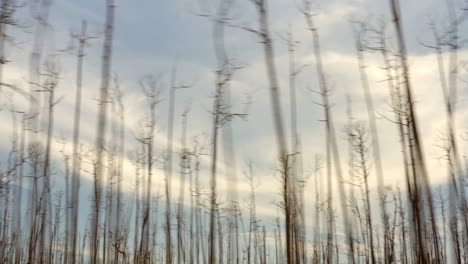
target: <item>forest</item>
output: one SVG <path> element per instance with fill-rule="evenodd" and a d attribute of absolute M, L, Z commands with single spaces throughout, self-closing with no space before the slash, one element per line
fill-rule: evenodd
<path fill-rule="evenodd" d="M 468 57 L 467 44 L 468 4 L 467 0 L 175 0 L 171 1 L 79 0 L 0 0 L 0 263 L 72 263 L 258 264 L 379 263 L 383 264 L 468 263 L 468 106 Z"/>

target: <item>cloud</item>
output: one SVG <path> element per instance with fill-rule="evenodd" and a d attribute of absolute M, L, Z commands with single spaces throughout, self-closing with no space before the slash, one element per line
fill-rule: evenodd
<path fill-rule="evenodd" d="M 215 81 L 215 65 L 212 47 L 211 25 L 209 20 L 195 16 L 188 11 L 192 8 L 179 1 L 142 1 L 138 4 L 122 1 L 117 7 L 116 30 L 112 71 L 120 77 L 126 111 L 126 151 L 131 152 L 137 147 L 131 131 L 139 130 L 138 123 L 147 113 L 147 105 L 137 82 L 145 75 L 162 73 L 162 101 L 157 107 L 157 126 L 155 150 L 161 156 L 167 145 L 167 106 L 171 67 L 176 61 L 178 66 L 178 81 L 185 82 L 196 80 L 194 87 L 177 93 L 175 141 L 174 150 L 180 151 L 181 113 L 187 104 L 191 105 L 188 123 L 190 138 L 211 131 L 211 110 Z M 278 209 L 274 203 L 280 200 L 280 183 L 276 172 L 277 164 L 269 95 L 261 43 L 250 34 L 236 28 L 229 28 L 227 36 L 228 50 L 232 57 L 247 65 L 244 69 L 238 71 L 232 81 L 233 111 L 243 108 L 245 94 L 249 94 L 253 100 L 247 121 L 236 120 L 232 122 L 237 165 L 237 174 L 240 200 L 247 201 L 249 189 L 242 173 L 246 160 L 252 160 L 255 166 L 255 177 L 259 183 L 257 187 L 258 217 L 270 219 L 276 217 Z M 367 118 L 358 71 L 349 19 L 365 17 L 368 13 L 384 19 L 388 16 L 387 6 L 380 1 L 327 1 L 317 8 L 317 23 L 322 40 L 324 68 L 334 91 L 331 97 L 343 171 L 347 172 L 347 145 L 344 132 L 346 121 L 346 96 L 351 95 L 355 117 L 363 121 Z M 290 23 L 298 43 L 296 54 L 298 64 L 309 64 L 297 78 L 299 123 L 304 170 L 309 173 L 313 166 L 314 156 L 325 152 L 324 138 L 323 109 L 315 103 L 322 101 L 320 97 L 309 90 L 318 90 L 310 33 L 306 28 L 304 19 L 295 6 L 287 1 L 270 1 L 272 31 L 274 35 L 275 59 L 281 86 L 281 97 L 286 127 L 289 127 L 288 59 L 287 48 L 277 35 L 284 35 Z M 444 104 L 437 73 L 436 54 L 418 45 L 418 38 L 430 39 L 425 19 L 440 7 L 439 1 L 417 1 L 404 2 L 404 19 L 410 51 L 411 80 L 417 102 L 416 106 L 430 179 L 433 184 L 446 182 L 446 165 L 437 159 L 441 150 L 434 146 L 439 134 L 445 130 Z M 85 68 L 82 112 L 81 141 L 88 148 L 94 147 L 98 90 L 100 83 L 100 57 L 102 42 L 101 38 L 90 43 L 85 61 Z M 56 32 L 51 40 L 55 42 L 55 47 L 62 47 L 68 40 L 68 28 L 75 28 L 83 17 L 92 22 L 94 32 L 101 32 L 104 9 L 94 1 L 66 1 L 53 8 L 52 23 Z M 65 96 L 56 107 L 55 138 L 64 138 L 70 153 L 75 86 L 75 57 L 61 55 L 61 78 L 56 97 Z M 378 122 L 385 182 L 393 187 L 403 181 L 402 159 L 396 126 L 381 117 Z M 377 111 L 380 115 L 392 116 L 388 106 L 389 99 L 381 60 L 378 54 L 366 54 L 367 71 Z M 5 65 L 4 82 L 19 83 L 27 91 L 28 59 L 14 59 L 28 56 L 27 49 L 21 52 L 15 51 L 12 62 Z M 8 139 L 12 132 L 9 115 L 4 110 L 0 114 L 0 153 L 7 153 L 9 146 Z M 459 134 L 466 130 L 468 110 L 465 106 L 468 93 L 460 92 L 456 118 Z M 135 174 L 131 159 L 128 155 L 124 162 L 124 174 L 123 191 L 129 195 L 134 191 Z M 257 23 L 253 6 L 241 4 L 236 11 L 240 22 L 253 26 Z M 222 154 L 219 161 L 218 186 L 221 201 L 225 202 L 228 185 Z M 153 194 L 164 185 L 164 174 L 159 163 L 154 170 Z M 209 186 L 209 156 L 203 156 L 201 178 L 204 190 Z M 178 157 L 174 154 L 173 197 L 177 198 L 180 181 L 177 171 Z M 306 185 L 306 203 L 314 204 L 313 180 Z M 54 141 L 54 165 L 60 168 L 59 145 Z M 373 170 L 371 184 L 374 192 L 376 182 Z M 459 58 L 467 58 L 468 51 L 462 50 Z M 82 178 L 92 181 L 92 175 L 83 173 Z M 467 144 L 460 138 L 460 150 Z M 466 73 L 462 71 L 459 79 L 466 79 Z M 23 100 L 15 95 L 15 103 Z M 459 81 L 460 91 L 465 83 Z"/>

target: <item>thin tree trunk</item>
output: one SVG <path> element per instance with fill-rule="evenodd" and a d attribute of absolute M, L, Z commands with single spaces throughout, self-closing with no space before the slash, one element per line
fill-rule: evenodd
<path fill-rule="evenodd" d="M 354 252 L 353 231 L 349 225 L 349 217 L 346 204 L 347 199 L 346 197 L 346 193 L 343 186 L 343 180 L 339 155 L 334 126 L 330 109 L 329 98 L 328 98 L 330 91 L 328 87 L 322 62 L 321 51 L 318 30 L 315 26 L 310 11 L 310 2 L 307 2 L 306 5 L 304 15 L 310 31 L 311 31 L 313 40 L 314 54 L 316 62 L 316 66 L 319 82 L 323 102 L 323 106 L 325 110 L 326 129 L 326 133 L 328 136 L 327 143 L 327 148 L 330 148 L 331 155 L 334 159 L 335 171 L 337 178 L 338 191 L 340 199 L 343 220 L 343 224 L 349 249 L 350 261 L 351 263 L 355 263 Z M 331 160 L 328 157 L 327 160 Z"/>
<path fill-rule="evenodd" d="M 77 54 L 76 90 L 75 101 L 74 123 L 73 128 L 72 172 L 71 185 L 71 199 L 70 208 L 71 206 L 70 226 L 71 230 L 68 243 L 71 247 L 71 263 L 74 264 L 77 262 L 76 249 L 77 251 L 77 235 L 78 229 L 79 207 L 80 170 L 79 144 L 80 134 L 81 108 L 83 69 L 84 49 L 86 45 L 86 21 L 82 21 L 81 32 Z M 65 256 L 65 263 L 68 259 L 68 250 Z"/>
<path fill-rule="evenodd" d="M 96 168 L 94 182 L 94 200 L 90 244 L 90 262 L 93 264 L 97 264 L 99 256 L 99 235 L 101 196 L 101 190 L 103 170 L 104 170 L 103 160 L 105 145 L 107 118 L 107 104 L 111 71 L 111 65 L 112 47 L 114 24 L 115 0 L 107 0 L 106 17 L 106 23 L 105 36 L 103 50 L 101 74 L 101 83 L 99 101 L 98 120 L 96 138 Z"/>
<path fill-rule="evenodd" d="M 262 39 L 264 54 L 265 65 L 269 84 L 270 96 L 276 141 L 278 152 L 278 159 L 283 167 L 288 168 L 288 164 L 283 164 L 287 159 L 288 152 L 282 114 L 280 98 L 280 90 L 276 68 L 274 62 L 274 53 L 272 40 L 270 34 L 267 6 L 267 0 L 255 0 L 254 3 L 256 7 L 258 16 L 259 30 L 258 34 Z M 289 221 L 289 208 L 286 208 L 285 222 L 286 234 L 286 241 L 287 263 L 292 264 L 294 263 L 293 257 L 294 247 L 292 239 L 294 230 L 293 221 Z M 289 200 L 291 196 L 291 187 L 286 185 L 286 196 Z M 288 171 L 285 171 L 286 177 L 290 177 Z M 287 182 L 291 182 L 289 179 Z"/>

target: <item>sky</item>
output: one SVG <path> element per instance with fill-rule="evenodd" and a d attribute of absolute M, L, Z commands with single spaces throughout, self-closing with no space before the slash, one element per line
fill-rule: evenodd
<path fill-rule="evenodd" d="M 123 91 L 126 116 L 126 160 L 124 170 L 124 191 L 130 196 L 134 190 L 134 170 L 130 158 L 136 146 L 134 136 L 148 110 L 139 82 L 147 75 L 160 76 L 161 100 L 156 109 L 157 123 L 155 151 L 161 155 L 166 146 L 168 100 L 171 70 L 176 64 L 178 84 L 191 84 L 191 88 L 177 91 L 175 139 L 180 139 L 182 112 L 189 106 L 189 137 L 208 138 L 211 125 L 211 110 L 215 84 L 216 59 L 214 55 L 212 29 L 213 22 L 208 15 L 216 10 L 215 0 L 147 0 L 133 1 L 117 0 L 112 62 L 112 73 L 116 76 Z M 228 55 L 244 66 L 235 74 L 231 85 L 233 102 L 232 111 L 245 111 L 245 102 L 251 101 L 246 120 L 236 119 L 232 121 L 240 199 L 246 204 L 249 189 L 245 171 L 250 160 L 253 165 L 256 184 L 258 216 L 271 219 L 277 215 L 280 189 L 276 160 L 276 150 L 267 79 L 262 47 L 258 38 L 240 27 L 257 28 L 257 18 L 254 6 L 247 0 L 234 1 L 232 25 L 227 28 L 226 39 Z M 59 151 L 62 146 L 60 142 L 66 142 L 65 151 L 71 152 L 76 59 L 73 52 L 61 52 L 70 44 L 70 32 L 78 32 L 82 19 L 87 21 L 89 35 L 97 37 L 89 41 L 85 56 L 82 125 L 82 143 L 90 147 L 94 145 L 98 94 L 106 1 L 84 0 L 55 0 L 52 5 L 45 54 L 60 54 L 57 59 L 61 77 L 57 91 L 57 98 L 63 97 L 55 110 L 54 149 L 54 183 L 59 191 L 62 185 L 63 164 Z M 331 99 L 343 170 L 347 171 L 346 118 L 346 98 L 350 96 L 355 119 L 366 121 L 367 115 L 358 70 L 354 41 L 350 21 L 361 20 L 376 24 L 383 22 L 391 29 L 388 0 L 322 0 L 314 2 L 313 8 L 321 40 L 323 60 L 327 77 L 333 88 Z M 442 30 L 448 23 L 445 1 L 435 0 L 401 1 L 404 32 L 409 51 L 409 63 L 425 157 L 432 185 L 442 184 L 446 181 L 447 167 L 441 158 L 442 150 L 437 146 L 445 125 L 444 106 L 434 51 L 425 47 L 420 43 L 434 43 L 428 22 L 433 21 Z M 298 101 L 298 123 L 302 145 L 304 173 L 307 177 L 313 173 L 315 155 L 325 155 L 323 111 L 317 103 L 322 99 L 314 92 L 318 90 L 312 46 L 312 39 L 300 10 L 300 1 L 268 0 L 270 22 L 286 127 L 290 127 L 287 46 L 283 39 L 290 27 L 297 42 L 296 57 L 298 65 L 307 65 L 297 77 Z M 396 188 L 403 179 L 402 160 L 396 125 L 387 119 L 392 117 L 381 59 L 376 53 L 365 53 L 366 64 L 377 113 L 385 183 Z M 9 63 L 4 66 L 4 81 L 27 89 L 28 61 L 33 33 L 29 10 L 26 6 L 19 12 L 18 18 L 25 27 L 8 29 L 15 42 L 7 47 Z M 460 149 L 464 150 L 468 117 L 466 81 L 468 77 L 465 68 L 461 67 L 459 78 L 459 94 L 456 111 L 457 133 Z M 12 129 L 7 111 L 0 111 L 0 153 L 9 152 Z M 83 201 L 91 199 L 91 174 L 83 172 L 83 187 L 81 191 Z M 163 181 L 162 167 L 156 164 L 153 194 L 162 193 Z M 306 183 L 306 201 L 313 202 L 313 180 Z M 222 195 L 227 192 L 222 167 L 218 187 Z M 464 67 L 468 53 L 462 45 L 459 56 L 459 64 Z M 20 96 L 14 95 L 13 99 L 21 109 L 26 104 Z M 204 187 L 208 189 L 209 175 L 205 170 L 202 180 Z M 210 159 L 205 156 L 202 165 L 206 170 Z M 458 9 L 464 6 L 464 1 L 454 0 Z M 465 39 L 463 24 L 460 28 L 461 40 Z M 177 191 L 178 179 L 175 175 L 173 187 Z M 88 214 L 83 202 L 82 217 Z M 181 146 L 176 142 L 176 152 Z"/>

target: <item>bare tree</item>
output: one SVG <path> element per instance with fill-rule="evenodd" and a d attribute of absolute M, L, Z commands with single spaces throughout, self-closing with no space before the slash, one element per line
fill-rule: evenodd
<path fill-rule="evenodd" d="M 369 127 L 370 133 L 373 158 L 378 185 L 380 195 L 384 193 L 384 180 L 381 157 L 380 145 L 378 133 L 374 106 L 374 102 L 370 88 L 366 68 L 364 53 L 365 48 L 364 35 L 366 32 L 365 24 L 361 23 L 357 23 L 357 28 L 353 26 L 356 44 L 356 50 L 358 61 L 360 77 L 365 99 L 368 116 Z M 389 218 L 387 211 L 386 205 L 383 199 L 379 199 L 380 203 L 381 219 L 384 229 L 384 258 L 385 263 L 392 263 L 393 261 L 390 252 L 392 252 L 392 245 L 388 244 L 390 235 Z M 374 258 L 372 262 L 376 262 Z"/>
<path fill-rule="evenodd" d="M 101 79 L 101 83 L 99 101 L 98 119 L 96 139 L 96 169 L 94 181 L 94 201 L 92 219 L 92 223 L 90 243 L 90 262 L 94 264 L 98 263 L 99 234 L 100 216 L 100 211 L 102 195 L 102 177 L 104 168 L 103 161 L 105 146 L 105 136 L 107 121 L 107 108 L 111 68 L 112 47 L 114 24 L 115 0 L 107 0 L 106 17 L 106 25 L 104 42 L 102 60 Z"/>
<path fill-rule="evenodd" d="M 330 110 L 329 96 L 330 90 L 327 82 L 325 73 L 322 62 L 320 43 L 318 31 L 314 23 L 313 16 L 311 9 L 311 2 L 307 0 L 303 2 L 303 12 L 308 28 L 312 33 L 315 61 L 316 59 L 316 68 L 319 81 L 320 92 L 322 99 L 322 105 L 324 109 L 326 126 L 327 162 L 327 170 L 329 181 L 331 176 L 331 167 L 329 163 L 332 155 L 334 160 L 335 172 L 336 173 L 343 220 L 343 225 L 345 229 L 346 236 L 349 248 L 349 262 L 354 263 L 355 261 L 354 257 L 353 232 L 349 225 L 349 218 L 347 208 L 345 203 L 347 202 L 346 193 L 343 184 L 343 180 L 338 149 L 337 145 L 335 132 L 332 117 Z M 330 209 L 329 218 L 330 222 L 332 218 Z M 331 261 L 331 256 L 329 256 L 328 261 Z M 331 204 L 331 198 L 329 195 L 329 201 Z M 333 229 L 330 226 L 329 230 Z M 331 189 L 329 189 L 330 194 Z"/>
<path fill-rule="evenodd" d="M 230 111 L 230 100 L 228 88 L 234 74 L 239 67 L 234 64 L 227 53 L 224 41 L 225 25 L 229 19 L 229 10 L 233 1 L 229 0 L 222 0 L 219 4 L 217 13 L 213 21 L 213 37 L 215 53 L 217 64 L 215 89 L 212 114 L 211 143 L 211 156 L 210 179 L 210 213 L 209 236 L 210 247 L 209 248 L 209 263 L 213 264 L 221 261 L 221 256 L 217 256 L 215 247 L 216 239 L 216 228 L 221 228 L 221 226 L 216 227 L 216 211 L 218 207 L 217 200 L 217 174 L 219 130 L 231 121 L 235 117 L 245 117 L 245 114 L 234 113 Z M 228 154 L 228 158 L 233 153 L 233 149 L 225 149 L 225 154 Z M 230 126 L 224 132 L 226 137 L 230 137 Z"/>
<path fill-rule="evenodd" d="M 367 236 L 369 243 L 370 258 L 372 263 L 376 263 L 377 261 L 376 246 L 374 241 L 374 237 L 372 219 L 372 209 L 370 197 L 369 179 L 370 175 L 368 162 L 369 156 L 369 142 L 368 144 L 369 136 L 369 132 L 367 128 L 363 123 L 353 122 L 351 126 L 348 129 L 348 133 L 351 140 L 351 144 L 356 157 L 353 165 L 354 171 L 354 175 L 358 174 L 359 175 L 364 186 L 363 194 L 365 203 L 365 213 Z"/>
<path fill-rule="evenodd" d="M 184 212 L 185 190 L 186 192 L 185 183 L 187 174 L 189 174 L 189 166 L 190 162 L 187 148 L 186 144 L 187 132 L 187 117 L 189 109 L 185 109 L 182 115 L 181 145 L 180 154 L 180 171 L 179 173 L 181 182 L 179 188 L 179 198 L 177 212 L 177 233 L 178 237 L 177 256 L 178 263 L 186 263 L 187 260 L 186 251 L 188 251 L 183 248 L 188 248 L 185 244 L 184 239 L 184 235 L 185 217 Z"/>
<path fill-rule="evenodd" d="M 85 54 L 85 48 L 90 37 L 86 36 L 86 31 L 87 25 L 86 21 L 82 21 L 80 34 L 73 37 L 78 39 L 79 44 L 77 52 L 76 88 L 73 133 L 72 173 L 71 182 L 71 195 L 69 207 L 71 212 L 69 218 L 70 235 L 67 240 L 64 262 L 68 261 L 70 255 L 72 264 L 77 263 L 77 254 L 76 254 L 78 239 L 77 235 L 78 231 L 79 206 L 80 170 L 80 161 L 79 148 L 81 116 L 82 83 L 83 81 L 83 62 Z M 68 251 L 68 247 L 71 247 L 71 251 L 69 255 Z"/>
<path fill-rule="evenodd" d="M 286 137 L 282 114 L 280 98 L 280 90 L 276 68 L 274 62 L 274 57 L 273 42 L 271 36 L 268 18 L 267 0 L 253 0 L 252 2 L 257 10 L 259 30 L 249 29 L 249 30 L 257 35 L 263 44 L 264 57 L 268 80 L 269 84 L 270 96 L 276 141 L 278 152 L 278 158 L 281 164 L 282 168 L 289 168 L 289 164 L 284 164 L 284 162 L 288 161 L 288 150 L 286 141 Z M 294 216 L 291 220 L 290 208 L 290 202 L 292 199 L 292 187 L 290 179 L 286 179 L 286 183 L 285 187 L 284 194 L 288 203 L 286 204 L 285 215 L 286 241 L 287 263 L 290 264 L 295 263 L 296 246 L 294 243 L 294 233 L 296 220 Z M 288 171 L 283 171 L 286 173 L 285 177 L 289 178 L 290 176 Z"/>
<path fill-rule="evenodd" d="M 152 196 L 151 192 L 153 172 L 154 154 L 154 136 L 156 123 L 155 114 L 155 109 L 160 100 L 160 88 L 159 79 L 152 76 L 148 76 L 142 81 L 140 81 L 140 85 L 147 99 L 148 107 L 149 107 L 148 120 L 145 125 L 146 129 L 145 133 L 141 139 L 140 139 L 144 146 L 146 155 L 145 163 L 147 176 L 145 200 L 141 230 L 140 244 L 139 247 L 139 257 L 142 263 L 150 263 L 150 229 L 151 225 L 150 212 Z"/>
<path fill-rule="evenodd" d="M 415 173 L 413 178 L 414 190 L 414 194 L 412 203 L 416 219 L 425 217 L 424 211 L 419 211 L 424 208 L 419 208 L 420 204 L 423 200 L 422 194 L 425 196 L 429 211 L 430 227 L 431 236 L 433 237 L 433 257 L 436 261 L 440 261 L 440 255 L 438 233 L 437 227 L 435 221 L 432 194 L 429 185 L 429 180 L 427 174 L 417 122 L 417 119 L 414 108 L 414 102 L 411 84 L 409 67 L 407 61 L 407 53 L 400 16 L 401 12 L 398 0 L 391 0 L 390 2 L 397 40 L 399 57 L 402 70 L 403 85 L 406 97 L 408 107 L 408 111 L 411 122 L 409 124 L 409 136 L 412 142 L 410 154 Z M 417 231 L 417 239 L 418 251 L 415 258 L 419 261 L 426 262 L 429 255 L 427 251 L 429 248 L 423 238 L 426 234 L 426 228 L 422 226 L 421 219 L 415 223 L 421 227 Z"/>

